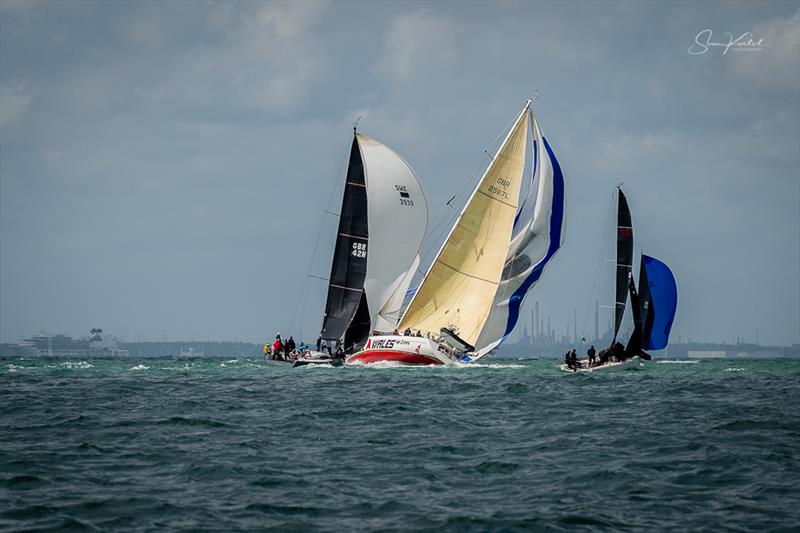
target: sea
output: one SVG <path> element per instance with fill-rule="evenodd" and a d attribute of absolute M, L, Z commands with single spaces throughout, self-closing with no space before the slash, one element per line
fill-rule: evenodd
<path fill-rule="evenodd" d="M 656 360 L 640 368 L 616 373 L 566 374 L 553 359 L 488 358 L 476 365 L 419 368 L 379 367 L 342 368 L 267 366 L 263 360 L 234 356 L 221 358 L 0 359 L 0 529 L 6 531 L 46 531 L 50 530 L 341 531 L 799 531 L 800 523 L 800 360 Z"/>

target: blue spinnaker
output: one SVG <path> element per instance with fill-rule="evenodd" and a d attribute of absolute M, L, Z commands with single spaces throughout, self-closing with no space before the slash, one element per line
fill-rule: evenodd
<path fill-rule="evenodd" d="M 649 342 L 645 349 L 658 350 L 667 347 L 670 332 L 677 307 L 677 288 L 675 279 L 673 274 L 667 265 L 651 256 L 643 255 L 642 259 L 646 270 L 653 316 Z"/>

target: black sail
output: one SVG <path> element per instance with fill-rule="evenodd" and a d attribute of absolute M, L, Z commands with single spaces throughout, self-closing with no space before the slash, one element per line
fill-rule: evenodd
<path fill-rule="evenodd" d="M 641 339 L 642 346 L 646 348 L 650 345 L 650 338 L 654 323 L 654 311 L 651 300 L 649 283 L 644 258 L 642 258 L 640 266 L 639 281 L 639 296 L 641 303 L 642 327 Z"/>
<path fill-rule="evenodd" d="M 630 294 L 632 314 L 633 314 L 634 328 L 627 345 L 625 349 L 626 353 L 630 355 L 637 355 L 641 351 L 642 345 L 643 315 L 642 316 L 641 294 L 638 294 L 632 276 L 629 280 L 628 290 Z"/>
<path fill-rule="evenodd" d="M 345 333 L 343 342 L 345 352 L 350 353 L 361 349 L 366 342 L 371 332 L 371 319 L 367 302 L 366 294 L 362 294 L 360 302 L 357 311 Z"/>
<path fill-rule="evenodd" d="M 639 356 L 649 361 L 652 357 L 643 349 L 649 345 L 650 330 L 652 332 L 654 314 L 652 309 L 649 286 L 644 261 L 642 260 L 640 268 L 639 281 L 639 289 L 638 294 L 632 276 L 629 281 L 629 288 L 634 324 L 634 328 L 624 352 L 629 356 Z"/>
<path fill-rule="evenodd" d="M 329 282 L 325 314 L 322 327 L 321 338 L 329 340 L 337 340 L 342 338 L 350 326 L 362 301 L 363 289 L 367 268 L 368 222 L 367 215 L 367 197 L 363 163 L 357 139 L 354 135 L 350 156 Z"/>
<path fill-rule="evenodd" d="M 619 188 L 618 203 L 617 245 L 615 316 L 614 338 L 611 345 L 615 343 L 624 314 L 632 268 L 633 250 L 633 231 L 630 212 L 626 198 L 623 192 Z"/>

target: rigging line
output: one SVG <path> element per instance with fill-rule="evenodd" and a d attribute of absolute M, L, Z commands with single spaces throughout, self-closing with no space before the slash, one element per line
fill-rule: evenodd
<path fill-rule="evenodd" d="M 606 219 L 604 226 L 603 237 L 601 240 L 599 258 L 596 262 L 595 272 L 591 295 L 593 298 L 596 294 L 597 287 L 599 280 L 599 276 L 600 266 L 603 262 L 603 256 L 605 251 L 605 247 L 609 238 L 610 226 L 613 220 L 614 194 L 612 190 L 611 198 L 611 202 L 608 209 Z M 586 308 L 586 311 L 582 327 L 582 334 L 585 336 L 591 305 L 591 300 Z"/>
<path fill-rule="evenodd" d="M 480 161 L 468 180 L 466 180 L 460 191 L 455 196 L 456 202 L 460 202 L 460 199 L 467 190 L 472 191 L 477 185 L 478 181 L 483 177 L 486 167 L 484 163 Z M 455 198 L 451 198 L 448 202 L 457 213 L 454 217 L 452 212 L 446 211 L 429 234 L 432 236 L 442 223 L 448 221 L 452 221 L 460 215 L 461 210 L 457 210 L 453 205 Z M 426 249 L 420 255 L 421 260 L 420 265 L 424 264 L 423 260 L 428 257 L 433 250 L 440 248 L 436 245 L 444 232 L 440 232 L 435 239 L 430 240 Z M 500 132 L 489 145 L 489 149 L 495 147 L 514 124 L 517 118 L 516 115 Z M 424 275 L 424 271 L 417 270 Z M 447 225 L 452 227 L 452 224 Z"/>
<path fill-rule="evenodd" d="M 349 154 L 349 148 L 345 154 L 339 166 L 339 170 L 336 176 L 327 204 L 327 208 L 323 212 L 316 240 L 302 285 L 299 297 L 297 298 L 295 306 L 288 331 L 293 329 L 297 313 L 301 303 L 305 298 L 305 292 L 314 261 L 325 225 L 326 214 L 331 213 L 330 209 L 332 201 L 341 179 L 340 179 Z"/>

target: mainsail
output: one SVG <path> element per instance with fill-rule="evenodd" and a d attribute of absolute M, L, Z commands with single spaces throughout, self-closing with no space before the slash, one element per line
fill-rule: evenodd
<path fill-rule="evenodd" d="M 472 194 L 410 303 L 399 325 L 400 330 L 408 328 L 438 334 L 441 328 L 446 327 L 456 333 L 461 340 L 471 345 L 476 343 L 490 313 L 508 254 L 517 210 L 524 168 L 530 100 L 528 101 Z"/>
<path fill-rule="evenodd" d="M 375 327 L 395 327 L 402 299 L 396 304 L 396 293 L 404 294 L 419 260 L 418 255 L 427 227 L 427 204 L 419 179 L 405 160 L 388 147 L 366 136 L 356 133 L 352 144 L 332 266 L 321 336 L 328 340 L 342 340 L 346 349 L 362 344 Z M 394 324 L 389 323 L 394 312 Z"/>
<path fill-rule="evenodd" d="M 321 337 L 328 340 L 342 339 L 351 323 L 363 299 L 363 284 L 366 277 L 367 263 L 368 226 L 367 213 L 367 197 L 363 163 L 358 143 L 358 136 L 354 135 L 350 155 L 333 257 Z"/>
<path fill-rule="evenodd" d="M 500 282 L 496 292 L 491 312 L 476 344 L 476 358 L 483 356 L 497 346 L 510 335 L 518 320 L 522 303 L 529 289 L 540 279 L 545 267 L 559 249 L 565 238 L 565 208 L 564 179 L 560 166 L 535 117 L 531 111 L 533 177 L 530 187 L 524 197 L 522 206 L 515 221 L 511 243 Z"/>
<path fill-rule="evenodd" d="M 618 189 L 617 243 L 615 309 L 615 324 L 612 345 L 615 343 L 625 311 L 629 287 L 629 280 L 631 276 L 633 256 L 633 231 L 629 207 L 625 196 L 621 189 Z"/>

